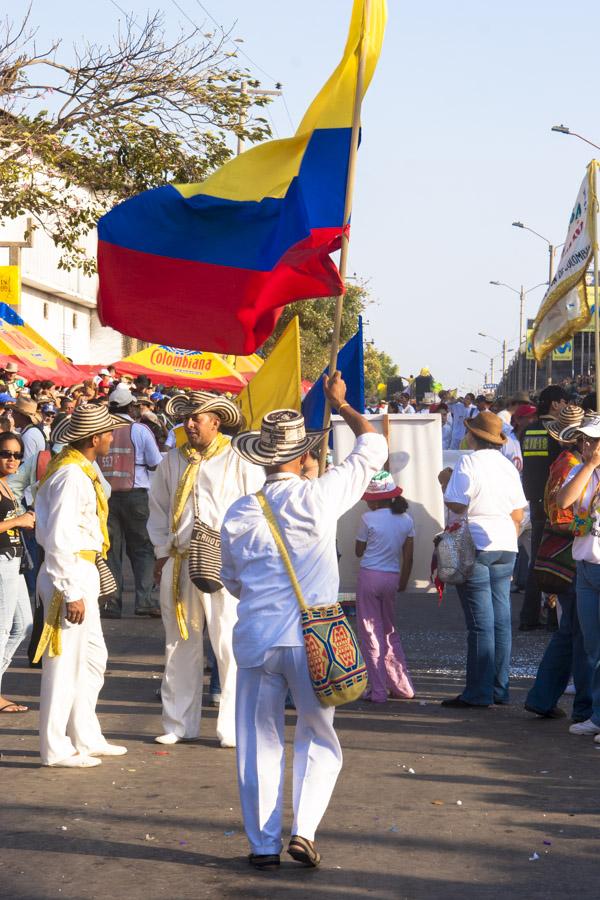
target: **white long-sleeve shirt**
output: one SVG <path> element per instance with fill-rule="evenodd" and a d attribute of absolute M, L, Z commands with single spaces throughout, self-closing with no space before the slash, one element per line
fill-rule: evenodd
<path fill-rule="evenodd" d="M 232 503 L 246 494 L 258 491 L 264 482 L 265 475 L 263 468 L 245 461 L 228 446 L 222 452 L 199 464 L 194 491 L 199 515 L 202 521 L 212 529 L 220 530 L 226 511 Z M 189 547 L 194 521 L 194 496 L 190 494 L 181 516 L 176 535 L 172 530 L 173 510 L 176 492 L 188 463 L 179 449 L 173 449 L 164 456 L 153 477 L 149 495 L 149 508 L 148 533 L 154 546 L 156 558 L 167 557 L 173 547 L 182 552 Z"/>
<path fill-rule="evenodd" d="M 383 466 L 388 455 L 387 441 L 380 434 L 368 433 L 358 438 L 352 452 L 343 463 L 330 469 L 319 479 L 308 481 L 286 472 L 268 477 L 264 492 L 280 526 L 306 603 L 310 606 L 328 606 L 338 601 L 339 576 L 335 542 L 337 520 L 360 499 L 373 475 Z M 244 668 L 261 665 L 270 649 L 280 646 L 301 646 L 303 642 L 298 604 L 288 575 L 256 496 L 247 496 L 235 502 L 226 514 L 222 529 L 222 579 L 228 591 L 239 598 L 237 623 L 234 628 L 233 647 L 237 665 Z"/>
<path fill-rule="evenodd" d="M 60 468 L 47 479 L 38 490 L 35 500 L 36 526 L 36 540 L 45 550 L 45 567 L 56 590 L 62 592 L 67 603 L 77 601 L 86 595 L 85 585 L 81 583 L 82 573 L 85 577 L 85 568 L 79 565 L 78 552 L 82 550 L 101 551 L 103 540 L 97 512 L 96 493 L 91 480 L 77 464 L 69 464 Z"/>

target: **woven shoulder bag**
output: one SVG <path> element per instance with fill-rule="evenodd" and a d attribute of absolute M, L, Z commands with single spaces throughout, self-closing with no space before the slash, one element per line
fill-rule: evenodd
<path fill-rule="evenodd" d="M 300 610 L 303 635 L 309 671 L 314 691 L 322 706 L 339 706 L 359 699 L 367 686 L 367 671 L 354 633 L 339 602 L 331 606 L 311 607 L 306 604 L 278 523 L 263 491 L 259 491 L 256 495 L 290 579 Z"/>

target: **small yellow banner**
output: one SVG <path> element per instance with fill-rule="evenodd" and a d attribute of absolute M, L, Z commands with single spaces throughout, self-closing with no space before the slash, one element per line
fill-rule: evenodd
<path fill-rule="evenodd" d="M 526 358 L 532 360 L 536 358 L 533 351 L 533 329 L 527 329 L 526 355 Z"/>
<path fill-rule="evenodd" d="M 20 301 L 20 271 L 18 266 L 6 265 L 8 266 L 0 266 L 0 301 L 13 306 L 18 306 Z"/>
<path fill-rule="evenodd" d="M 552 352 L 552 359 L 555 361 L 572 361 L 573 357 L 573 345 L 572 341 L 567 341 L 567 342 L 554 348 Z"/>

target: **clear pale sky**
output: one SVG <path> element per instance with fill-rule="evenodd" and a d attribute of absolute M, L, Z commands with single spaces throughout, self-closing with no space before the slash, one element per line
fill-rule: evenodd
<path fill-rule="evenodd" d="M 505 289 L 488 285 L 491 278 L 527 288 L 547 279 L 548 250 L 540 239 L 510 225 L 519 219 L 557 244 L 564 240 L 571 208 L 593 150 L 575 138 L 550 133 L 552 124 L 563 123 L 600 144 L 600 117 L 597 111 L 599 4 L 593 0 L 581 0 L 571 11 L 559 0 L 505 0 L 501 5 L 472 0 L 432 0 L 419 4 L 388 0 L 389 22 L 382 58 L 363 108 L 363 135 L 353 216 L 350 269 L 367 282 L 375 303 L 367 312 L 367 336 L 394 358 L 404 375 L 427 365 L 445 386 L 476 387 L 482 378 L 466 368 L 487 369 L 488 359 L 468 352 L 472 347 L 491 355 L 500 349 L 493 341 L 476 336 L 480 330 L 515 344 L 518 332 L 518 296 Z M 241 47 L 272 79 L 256 70 L 266 88 L 281 80 L 294 126 L 341 56 L 352 0 L 202 0 L 202 4 L 225 27 L 235 24 L 233 36 L 245 38 Z M 105 43 L 123 16 L 110 0 L 83 3 L 79 0 L 33 0 L 32 21 L 40 26 L 39 38 L 62 37 L 67 44 L 82 37 Z M 205 31 L 214 27 L 197 0 L 176 0 L 182 8 Z M 281 99 L 270 107 L 278 137 L 293 131 Z M 187 22 L 171 0 L 160 3 L 170 31 Z M 119 6 L 141 18 L 151 5 L 145 0 L 118 0 Z M 544 290 L 539 288 L 527 297 L 527 315 L 534 316 Z"/>

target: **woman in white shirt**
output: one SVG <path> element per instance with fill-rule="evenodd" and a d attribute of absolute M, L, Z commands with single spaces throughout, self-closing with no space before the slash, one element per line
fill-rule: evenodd
<path fill-rule="evenodd" d="M 573 508 L 574 518 L 574 537 L 572 554 L 577 566 L 576 592 L 577 596 L 577 613 L 583 637 L 584 647 L 592 667 L 591 695 L 592 699 L 592 715 L 588 720 L 572 724 L 569 729 L 572 734 L 595 735 L 595 741 L 600 743 L 600 416 L 584 420 L 583 426 L 577 431 L 584 436 L 582 452 L 583 463 L 573 468 L 556 498 L 557 504 L 563 508 Z"/>
<path fill-rule="evenodd" d="M 370 509 L 362 517 L 357 535 L 355 553 L 361 560 L 357 584 L 357 621 L 359 641 L 368 672 L 369 687 L 363 697 L 374 702 L 386 702 L 389 690 L 393 697 L 407 699 L 414 697 L 413 685 L 407 669 L 405 655 L 394 622 L 395 593 L 406 589 L 412 567 L 414 535 L 413 519 L 407 514 L 408 505 L 389 473 L 382 469 L 371 481 L 363 497 Z"/>
<path fill-rule="evenodd" d="M 501 418 L 485 410 L 472 419 L 465 420 L 468 449 L 475 451 L 461 458 L 448 480 L 444 498 L 446 506 L 455 514 L 468 517 L 469 529 L 477 551 L 476 563 L 469 579 L 457 587 L 467 626 L 467 646 L 466 687 L 458 697 L 442 701 L 442 705 L 452 707 L 489 707 L 492 703 L 503 704 L 509 701 L 509 672 L 511 649 L 511 624 L 510 585 L 517 549 L 517 537 L 526 501 L 517 469 L 500 451 L 506 442 Z"/>

